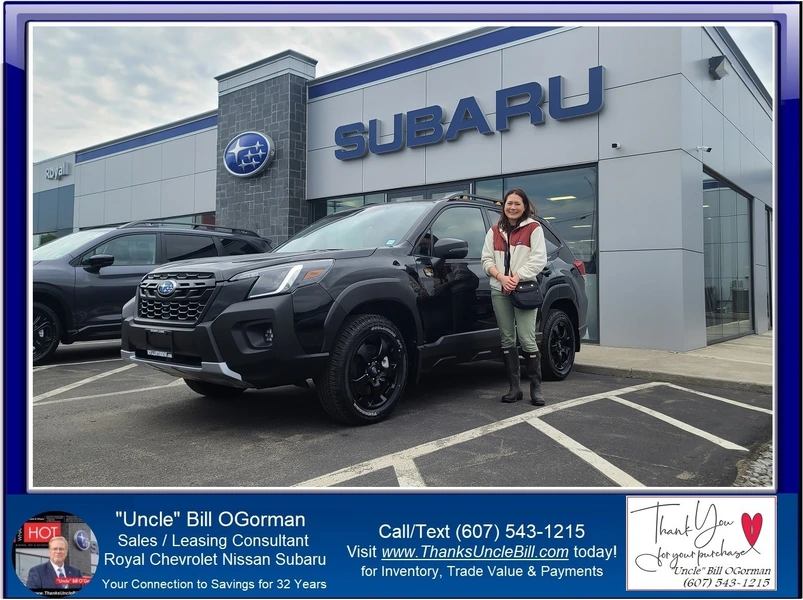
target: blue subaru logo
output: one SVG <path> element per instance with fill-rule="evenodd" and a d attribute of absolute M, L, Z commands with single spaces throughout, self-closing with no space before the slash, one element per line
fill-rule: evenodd
<path fill-rule="evenodd" d="M 231 140 L 224 151 L 224 164 L 228 172 L 237 177 L 248 177 L 253 176 L 265 169 L 275 154 L 275 145 L 270 137 L 256 132 L 245 132 L 238 135 Z"/>
<path fill-rule="evenodd" d="M 83 530 L 78 530 L 74 536 L 74 542 L 77 548 L 82 551 L 86 551 L 90 548 L 91 542 L 89 535 Z"/>
<path fill-rule="evenodd" d="M 161 296 L 168 296 L 172 295 L 176 288 L 176 282 L 172 280 L 167 280 L 161 282 L 157 287 L 157 293 Z"/>

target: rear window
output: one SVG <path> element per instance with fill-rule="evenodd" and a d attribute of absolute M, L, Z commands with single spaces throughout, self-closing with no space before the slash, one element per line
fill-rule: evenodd
<path fill-rule="evenodd" d="M 261 253 L 261 250 L 255 246 L 243 240 L 232 238 L 219 239 L 223 247 L 223 255 L 241 255 Z"/>
<path fill-rule="evenodd" d="M 214 257 L 219 256 L 212 237 L 203 235 L 195 235 L 165 234 L 166 262 L 170 262 L 200 258 Z"/>

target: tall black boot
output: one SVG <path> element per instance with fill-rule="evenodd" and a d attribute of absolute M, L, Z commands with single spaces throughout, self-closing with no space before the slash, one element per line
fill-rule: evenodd
<path fill-rule="evenodd" d="M 500 399 L 504 403 L 511 403 L 516 402 L 522 399 L 523 394 L 520 388 L 520 368 L 518 351 L 516 347 L 510 348 L 503 348 L 502 353 L 507 374 L 510 386 L 510 390 Z"/>
<path fill-rule="evenodd" d="M 536 406 L 545 406 L 545 400 L 541 392 L 542 372 L 541 362 L 539 353 L 525 353 L 525 360 L 526 370 L 530 380 L 530 391 L 531 403 Z"/>

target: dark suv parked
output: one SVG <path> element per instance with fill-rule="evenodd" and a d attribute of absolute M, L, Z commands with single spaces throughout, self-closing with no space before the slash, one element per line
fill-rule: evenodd
<path fill-rule="evenodd" d="M 323 409 L 337 421 L 356 424 L 377 422 L 390 415 L 402 397 L 408 378 L 416 379 L 421 370 L 447 364 L 490 359 L 500 356 L 500 337 L 492 308 L 489 282 L 480 260 L 485 234 L 501 213 L 500 202 L 464 194 L 440 200 L 369 205 L 323 217 L 267 255 L 190 261 L 156 268 L 141 281 L 137 296 L 123 308 L 122 357 L 181 378 L 197 393 L 214 397 L 232 396 L 246 389 L 315 382 Z M 539 328 L 545 378 L 562 379 L 569 374 L 586 328 L 587 302 L 583 277 L 584 266 L 543 220 L 549 261 L 542 278 L 544 302 Z"/>
<path fill-rule="evenodd" d="M 124 304 L 133 297 L 142 278 L 157 265 L 185 259 L 263 253 L 270 250 L 270 243 L 251 231 L 217 227 L 209 225 L 176 223 L 167 221 L 139 221 L 113 228 L 99 228 L 80 231 L 55 240 L 33 250 L 33 363 L 38 365 L 54 353 L 60 342 L 67 344 L 76 341 L 120 337 L 121 311 Z"/>

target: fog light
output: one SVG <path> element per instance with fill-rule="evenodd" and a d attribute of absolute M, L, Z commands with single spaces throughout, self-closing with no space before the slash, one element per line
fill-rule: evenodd
<path fill-rule="evenodd" d="M 273 340 L 273 334 L 272 327 L 268 327 L 267 329 L 266 327 L 264 334 L 263 333 L 263 338 L 266 344 L 272 344 Z"/>

